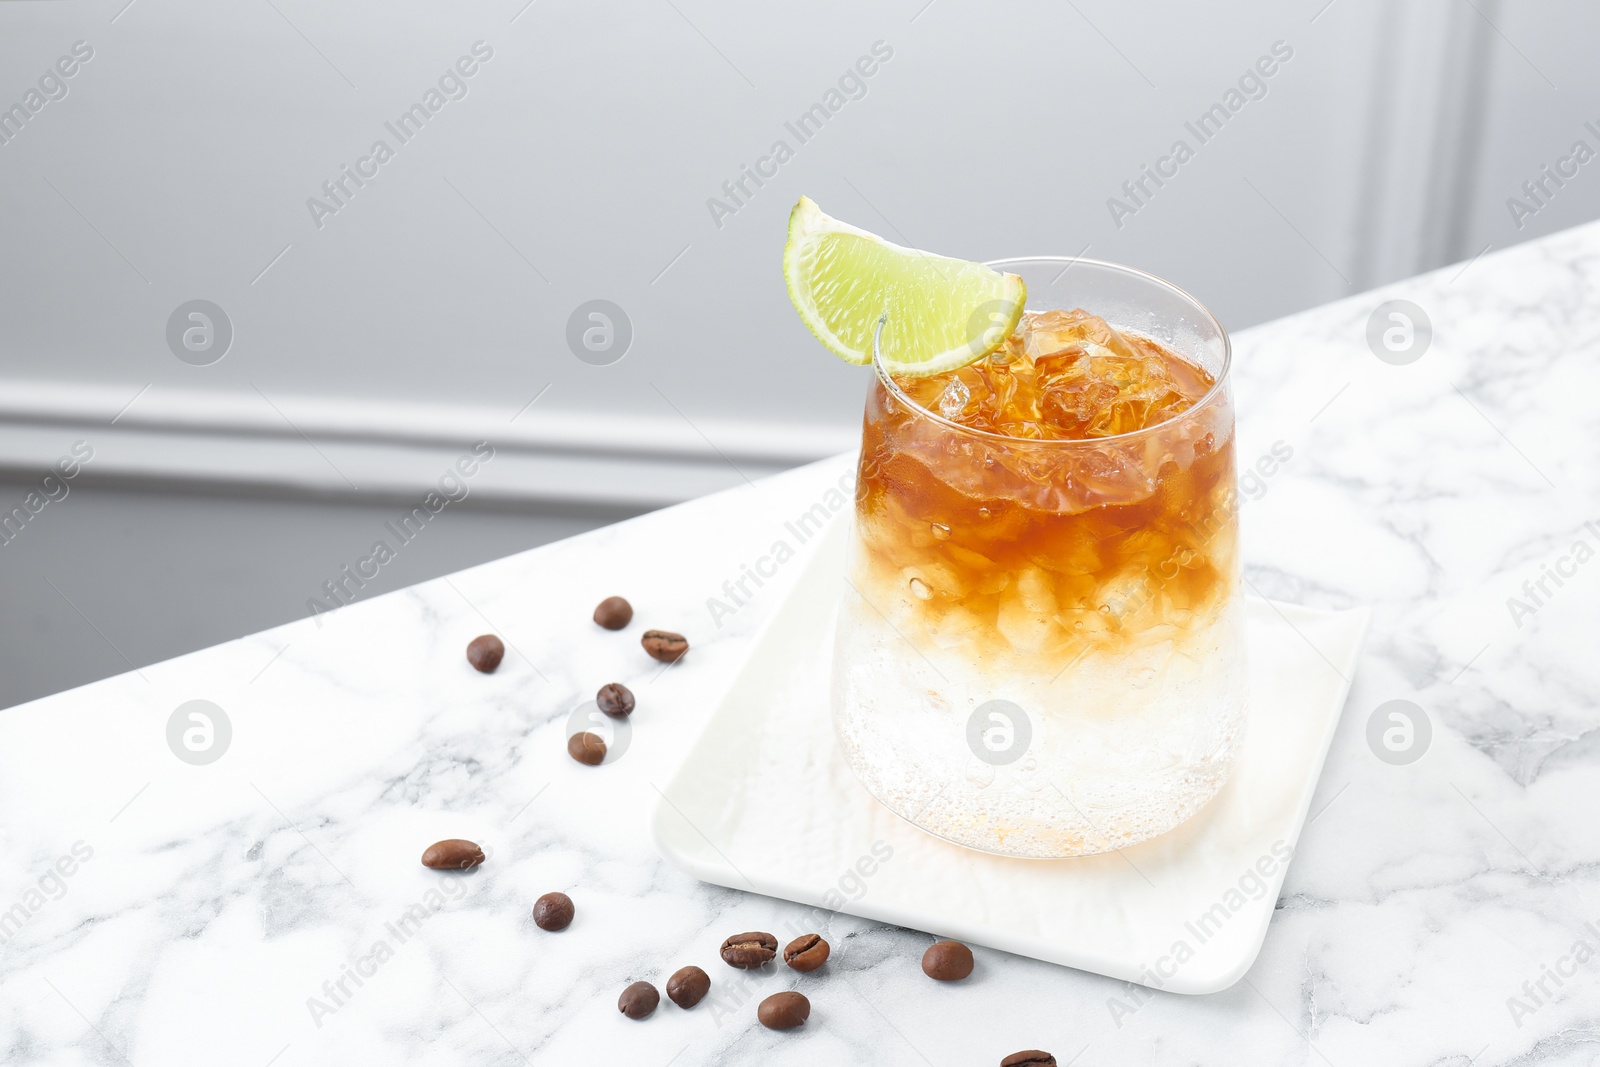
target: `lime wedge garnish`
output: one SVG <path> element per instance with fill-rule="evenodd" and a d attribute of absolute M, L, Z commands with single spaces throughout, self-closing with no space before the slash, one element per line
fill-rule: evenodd
<path fill-rule="evenodd" d="M 1019 276 L 997 272 L 983 264 L 934 255 L 890 243 L 878 236 L 827 216 L 808 198 L 802 197 L 792 211 L 784 254 L 784 272 L 790 298 L 808 328 L 829 349 L 852 364 L 870 363 L 874 336 L 882 319 L 880 359 L 889 372 L 917 376 L 937 374 L 970 364 L 996 350 L 1014 330 L 1023 312 L 1027 289 Z"/>

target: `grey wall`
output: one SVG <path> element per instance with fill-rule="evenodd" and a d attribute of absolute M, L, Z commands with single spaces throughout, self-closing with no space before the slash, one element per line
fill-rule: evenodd
<path fill-rule="evenodd" d="M 1467 4 L 1339 0 L 1310 23 L 1322 4 L 1237 0 L 1202 5 L 1024 2 L 734 4 L 728 0 L 461 3 L 137 0 L 0 4 L 0 100 L 11 101 L 81 38 L 95 55 L 0 154 L 0 205 L 8 254 L 0 264 L 0 359 L 8 375 L 340 395 L 418 396 L 504 405 L 554 380 L 552 408 L 665 410 L 654 380 L 694 414 L 752 407 L 798 420 L 853 418 L 855 376 L 819 354 L 786 305 L 778 261 L 786 212 L 802 190 L 836 214 L 920 245 L 967 257 L 1080 252 L 1139 264 L 1193 289 L 1235 329 L 1436 263 L 1416 257 L 1376 273 L 1358 261 L 1366 245 L 1401 235 L 1369 231 L 1381 204 L 1449 173 L 1483 172 L 1451 230 L 1523 238 L 1500 224 L 1511 181 L 1576 135 L 1600 77 L 1582 52 L 1600 19 L 1576 0 L 1532 12 L 1480 3 L 1562 89 L 1553 91 Z M 1138 215 L 1115 227 L 1105 204 L 1280 39 L 1295 57 Z M 564 324 L 577 303 L 601 295 L 622 304 L 636 324 L 635 350 L 617 368 L 587 368 L 565 351 Z M 212 368 L 179 364 L 162 339 L 169 312 L 194 296 L 217 301 L 237 326 L 233 352 Z M 407 145 L 384 129 L 480 39 L 494 55 Z M 785 129 L 880 39 L 894 54 L 809 144 Z M 305 202 L 383 138 L 397 153 L 319 230 Z M 718 227 L 705 202 L 782 138 L 796 156 Z M 1457 135 L 1435 144 L 1444 96 L 1462 98 L 1465 74 L 1486 87 L 1481 150 Z M 1565 195 L 1550 224 L 1594 215 L 1600 180 Z M 1402 145 L 1376 139 L 1380 127 L 1412 120 L 1422 128 Z M 1438 52 L 1456 37 L 1456 54 L 1484 61 L 1459 71 Z M 1476 247 L 1457 241 L 1425 250 L 1433 257 Z"/>
<path fill-rule="evenodd" d="M 1553 169 L 1580 139 L 1592 151 L 1600 153 L 1600 67 L 1593 62 L 1593 45 L 1600 37 L 1600 11 L 1591 5 L 1504 3 L 1497 10 L 1497 24 L 1504 37 L 1494 36 L 1485 53 L 1487 91 L 1482 94 L 1481 143 L 1475 162 L 1461 177 L 1466 186 L 1460 236 L 1449 258 L 1466 258 L 1491 242 L 1496 248 L 1595 219 L 1600 213 L 1600 157 L 1590 159 L 1561 189 L 1547 184 L 1546 204 L 1538 206 L 1521 189 L 1523 182 L 1539 179 L 1544 164 Z M 1514 197 L 1538 211 L 1515 222 L 1507 201 Z"/>
<path fill-rule="evenodd" d="M 320 458 L 346 463 L 328 419 L 300 432 L 306 406 L 332 401 L 360 412 L 367 470 L 391 465 L 413 436 L 450 434 L 477 423 L 501 425 L 529 398 L 549 388 L 519 426 L 569 427 L 517 459 L 527 474 L 501 479 L 499 511 L 466 508 L 386 581 L 413 581 L 646 507 L 638 487 L 606 497 L 613 478 L 584 475 L 587 457 L 624 428 L 639 439 L 606 467 L 651 460 L 651 441 L 674 435 L 698 471 L 663 482 L 663 499 L 737 481 L 746 461 L 783 465 L 847 441 L 864 385 L 858 371 L 831 359 L 797 323 L 781 286 L 779 255 L 789 206 L 803 191 L 827 210 L 889 238 L 959 256 L 1086 254 L 1132 263 L 1175 280 L 1212 305 L 1232 329 L 1600 216 L 1600 162 L 1590 163 L 1519 228 L 1505 207 L 1520 185 L 1581 138 L 1600 150 L 1600 72 L 1588 54 L 1600 22 L 1593 4 L 1443 1 L 38 0 L 0 4 L 0 108 L 24 100 L 60 57 L 81 40 L 94 54 L 0 149 L 0 472 L 19 482 L 80 435 L 102 441 L 95 483 L 52 516 L 50 537 L 0 552 L 0 587 L 9 599 L 0 705 L 126 667 L 121 656 L 70 636 L 87 628 L 34 571 L 55 575 L 99 628 L 142 663 L 304 613 L 302 590 L 382 506 Z M 566 341 L 567 321 L 581 301 L 616 301 L 632 320 L 633 346 L 619 363 L 596 367 L 576 359 Z M 194 367 L 173 356 L 164 331 L 184 301 L 205 297 L 223 307 L 235 330 L 226 358 Z M 1294 53 L 1204 145 L 1186 129 L 1280 41 Z M 405 145 L 386 128 L 481 40 L 464 96 L 446 101 Z M 787 128 L 877 44 L 891 54 L 805 143 Z M 1183 137 L 1196 150 L 1132 215 L 1114 221 L 1107 202 Z M 307 208 L 383 138 L 395 156 L 318 226 Z M 783 139 L 794 155 L 715 219 L 707 202 Z M 206 410 L 254 404 L 279 437 L 228 434 L 230 415 L 202 424 Z M 137 421 L 140 410 L 189 413 L 196 425 L 176 437 Z M 302 475 L 281 468 L 304 439 L 299 461 L 324 473 L 317 496 L 296 495 Z M 417 412 L 455 405 L 448 434 Z M 580 509 L 560 487 L 586 481 Z M 793 445 L 761 460 L 771 435 Z"/>
<path fill-rule="evenodd" d="M 315 503 L 283 498 L 76 486 L 0 550 L 0 648 L 5 649 L 0 684 L 0 706 L 7 706 L 305 616 L 309 597 L 331 603 L 321 584 L 335 579 L 380 537 L 399 545 L 383 524 L 405 510 L 399 502 Z M 469 499 L 457 508 L 446 509 L 380 569 L 359 595 L 376 595 L 625 517 L 596 509 L 537 516 L 483 508 Z M 0 481 L 0 499 L 10 503 L 28 491 L 25 485 Z"/>

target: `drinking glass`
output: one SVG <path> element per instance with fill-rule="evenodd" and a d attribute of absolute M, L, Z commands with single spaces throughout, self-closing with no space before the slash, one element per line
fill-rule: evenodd
<path fill-rule="evenodd" d="M 1029 312 L 1083 308 L 1200 370 L 1210 389 L 1176 417 L 1129 432 L 1077 441 L 1016 437 L 968 427 L 914 400 L 878 361 L 866 405 L 848 569 L 837 617 L 831 696 L 836 733 L 854 773 L 873 796 L 914 825 L 960 845 L 1014 857 L 1069 857 L 1123 848 L 1167 831 L 1195 814 L 1226 782 L 1240 745 L 1245 717 L 1246 682 L 1228 336 L 1212 314 L 1188 294 L 1161 279 L 1128 267 L 1083 259 L 1027 258 L 989 264 L 1026 280 Z"/>

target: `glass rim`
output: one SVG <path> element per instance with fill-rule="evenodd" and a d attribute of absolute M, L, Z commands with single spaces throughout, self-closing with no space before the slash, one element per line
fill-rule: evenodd
<path fill-rule="evenodd" d="M 893 379 L 881 363 L 878 342 L 886 312 L 873 335 L 871 364 L 879 381 L 890 395 L 921 415 L 958 432 L 999 442 L 1044 447 L 1095 447 L 1136 439 L 1182 422 L 1211 405 L 1225 391 L 1232 364 L 1231 337 L 1210 309 L 1190 293 L 1166 279 L 1134 267 L 1085 257 L 1023 256 L 985 261 L 986 266 L 1002 270 L 1011 265 L 1029 263 L 1067 264 L 1062 274 L 1080 264 L 1102 268 L 1135 277 L 1172 293 L 1191 306 L 1215 327 L 1222 344 L 1222 364 L 1210 389 L 1188 409 L 1150 426 L 1110 436 L 1078 439 L 1046 439 L 1024 438 L 966 426 L 926 407 L 909 396 Z"/>

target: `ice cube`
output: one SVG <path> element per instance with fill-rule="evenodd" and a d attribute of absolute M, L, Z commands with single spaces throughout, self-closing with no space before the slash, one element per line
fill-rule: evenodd
<path fill-rule="evenodd" d="M 1121 434 L 1154 425 L 1188 409 L 1211 386 L 1211 378 L 1144 337 L 1119 332 L 1102 319 L 1080 309 L 1025 313 L 1017 328 L 991 357 L 945 374 L 899 379 L 901 386 L 921 406 L 968 427 L 1021 439 L 1083 439 Z"/>
<path fill-rule="evenodd" d="M 1082 345 L 1093 345 L 1121 358 L 1137 359 L 1140 353 L 1131 342 L 1102 319 L 1081 309 L 1068 311 L 1054 310 L 1037 313 L 1026 318 L 1025 351 L 1034 360 Z"/>
<path fill-rule="evenodd" d="M 1073 437 L 1111 436 L 1144 428 L 1187 408 L 1188 404 L 1164 363 L 1139 357 L 1124 357 L 1094 342 L 1078 342 L 1062 350 L 1039 358 L 1035 363 L 1041 415 L 1057 431 Z"/>
<path fill-rule="evenodd" d="M 1148 569 L 1143 567 L 1131 567 L 1120 572 L 1102 584 L 1097 595 L 1101 611 L 1117 624 L 1127 624 L 1134 614 L 1150 604 L 1153 598 L 1159 591 L 1159 584 Z"/>
<path fill-rule="evenodd" d="M 971 397 L 971 390 L 960 377 L 952 377 L 939 395 L 938 406 L 940 413 L 950 420 L 959 419 L 964 412 Z"/>
<path fill-rule="evenodd" d="M 1059 628 L 1053 617 L 1057 611 L 1055 596 L 1049 575 L 1037 567 L 1028 567 L 1019 572 L 1015 584 L 1002 593 L 996 621 L 997 627 L 1015 649 L 1030 652 L 1042 651 L 1059 634 Z"/>
<path fill-rule="evenodd" d="M 953 649 L 969 643 L 982 637 L 987 629 L 987 622 L 974 611 L 956 604 L 928 622 L 927 629 L 934 644 L 941 649 Z"/>

